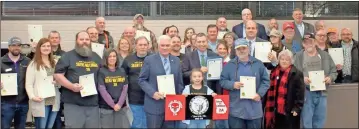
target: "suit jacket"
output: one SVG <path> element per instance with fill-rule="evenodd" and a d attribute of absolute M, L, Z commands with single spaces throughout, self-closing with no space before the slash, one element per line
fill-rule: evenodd
<path fill-rule="evenodd" d="M 262 24 L 257 23 L 258 32 L 257 33 L 257 37 L 262 38 L 260 39 L 268 40 L 268 37 L 266 33 L 265 28 Z M 234 32 L 238 37 L 239 38 L 246 38 L 244 37 L 243 36 L 243 29 L 244 23 L 241 23 L 237 25 L 232 28 L 232 32 Z"/>
<path fill-rule="evenodd" d="M 304 26 L 304 34 L 309 33 L 313 33 L 314 35 L 315 31 L 314 26 L 312 24 L 305 22 L 303 22 Z M 293 40 L 301 41 L 299 42 L 301 43 L 303 38 L 302 37 L 295 23 L 293 21 L 295 32 L 295 34 Z"/>
<path fill-rule="evenodd" d="M 233 42 L 232 48 L 230 54 L 230 58 L 232 59 L 236 57 L 236 50 L 234 49 L 235 47 Z M 262 39 L 258 37 L 257 36 L 255 41 L 258 42 L 269 42 L 266 40 Z"/>
<path fill-rule="evenodd" d="M 198 54 L 197 50 L 196 50 L 192 52 L 188 54 L 187 54 L 182 63 L 182 65 L 183 77 L 186 79 L 184 80 L 189 80 L 190 78 L 191 70 L 195 68 L 201 68 L 199 55 Z M 211 88 L 215 93 L 216 91 L 216 86 L 218 82 L 217 80 L 210 80 L 212 81 L 207 81 L 207 86 Z M 212 51 L 207 50 L 207 59 L 220 58 L 222 58 L 216 54 Z M 187 85 L 191 82 L 186 82 L 185 85 Z M 206 79 L 206 76 L 204 76 L 204 79 Z"/>
<path fill-rule="evenodd" d="M 155 54 L 146 57 L 138 79 L 138 82 L 140 86 L 145 93 L 144 104 L 145 112 L 152 114 L 159 115 L 164 114 L 165 101 L 163 99 L 161 100 L 156 100 L 152 98 L 155 92 L 158 92 L 157 80 L 157 76 L 164 75 L 166 75 L 161 58 L 158 52 Z M 171 55 L 169 55 L 170 64 L 171 70 L 171 74 L 173 74 L 174 78 L 176 94 L 181 94 L 184 88 L 183 84 L 181 67 L 179 58 Z"/>

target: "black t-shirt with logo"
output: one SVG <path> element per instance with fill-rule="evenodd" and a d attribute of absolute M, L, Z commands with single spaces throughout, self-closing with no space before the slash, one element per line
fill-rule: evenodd
<path fill-rule="evenodd" d="M 208 89 L 207 88 L 209 87 L 203 86 L 199 89 L 194 89 L 192 85 L 190 85 L 190 94 L 193 95 L 207 95 L 207 91 Z"/>
<path fill-rule="evenodd" d="M 95 84 L 97 83 L 97 73 L 99 69 L 101 66 L 101 59 L 96 53 L 92 52 L 92 55 L 89 57 L 83 57 L 78 54 L 75 50 L 72 50 L 62 55 L 55 67 L 55 73 L 64 73 L 65 77 L 72 83 L 79 83 L 79 77 L 83 75 L 91 74 L 92 73 L 94 74 Z M 80 92 L 73 92 L 73 91 L 63 87 L 62 91 L 61 98 L 64 103 L 69 103 L 82 106 L 97 106 L 98 104 L 98 95 L 94 95 L 85 97 L 81 97 L 81 96 Z"/>
<path fill-rule="evenodd" d="M 144 97 L 145 93 L 144 92 L 138 84 L 138 79 L 142 66 L 144 62 L 145 57 L 146 57 L 150 54 L 146 54 L 148 55 L 144 57 L 138 57 L 135 53 L 125 58 L 123 62 L 122 67 L 126 72 L 128 76 L 129 81 L 128 92 L 129 103 L 132 104 L 136 104 L 143 105 L 144 103 Z"/>
<path fill-rule="evenodd" d="M 127 76 L 125 72 L 122 68 L 116 69 L 115 71 L 111 71 L 106 67 L 101 67 L 98 74 L 98 86 L 102 85 L 106 87 L 106 91 L 109 93 L 113 100 L 116 105 L 118 102 L 122 92 L 124 85 L 128 84 L 128 81 Z M 105 101 L 102 97 L 100 97 L 99 106 L 101 108 L 112 109 Z M 123 107 L 125 105 L 124 103 Z"/>

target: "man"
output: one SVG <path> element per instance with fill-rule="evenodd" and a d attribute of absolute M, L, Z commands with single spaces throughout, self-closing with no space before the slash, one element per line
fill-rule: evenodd
<path fill-rule="evenodd" d="M 136 14 L 133 19 L 133 24 L 134 22 L 133 28 L 135 28 L 137 30 L 148 32 L 150 32 L 150 37 L 151 39 L 149 48 L 150 48 L 152 52 L 156 52 L 157 50 L 157 43 L 156 39 L 155 34 L 144 26 L 144 16 L 141 14 Z"/>
<path fill-rule="evenodd" d="M 121 38 L 124 38 L 131 42 L 131 44 L 134 46 L 131 48 L 135 48 L 136 44 L 135 46 L 135 40 L 136 30 L 132 27 L 126 27 L 123 33 L 122 34 Z"/>
<path fill-rule="evenodd" d="M 319 20 L 315 22 L 315 30 L 316 32 L 323 29 L 327 29 L 326 28 L 325 24 L 323 20 Z"/>
<path fill-rule="evenodd" d="M 29 99 L 26 92 L 25 87 L 25 79 L 27 67 L 30 61 L 30 59 L 25 56 L 20 54 L 21 39 L 17 37 L 12 37 L 8 42 L 8 53 L 1 58 L 1 74 L 17 73 L 17 80 L 6 80 L 9 81 L 17 81 L 17 87 L 18 95 L 5 96 L 1 96 L 1 128 L 6 129 L 12 128 L 11 127 L 13 120 L 15 129 L 24 129 L 26 123 L 29 107 L 28 103 Z M 5 86 L 1 83 L 1 89 Z"/>
<path fill-rule="evenodd" d="M 214 52 L 216 52 L 216 48 L 218 44 L 217 35 L 218 37 L 218 29 L 216 25 L 212 24 L 211 24 L 207 26 L 207 31 L 208 43 L 209 49 L 210 49 Z"/>
<path fill-rule="evenodd" d="M 295 28 L 293 23 L 291 22 L 286 22 L 284 23 L 283 24 L 283 31 L 284 39 L 282 40 L 282 44 L 294 54 L 297 52 L 301 51 L 302 50 L 302 46 L 300 42 L 296 40 L 294 40 L 295 30 L 294 30 Z"/>
<path fill-rule="evenodd" d="M 327 34 L 326 30 L 322 29 L 318 30 L 315 34 L 315 38 L 316 46 L 320 49 L 324 51 L 328 52 L 327 38 Z"/>
<path fill-rule="evenodd" d="M 182 63 L 183 60 L 185 56 L 185 54 L 181 53 L 180 53 L 182 42 L 181 43 L 181 38 L 178 36 L 174 36 L 173 38 L 172 36 L 170 43 L 171 41 L 171 50 L 170 54 L 179 58 L 181 63 Z"/>
<path fill-rule="evenodd" d="M 216 25 L 219 30 L 219 31 L 230 32 L 230 31 L 227 27 L 227 21 L 225 17 L 219 17 L 216 22 Z"/>
<path fill-rule="evenodd" d="M 101 59 L 96 53 L 91 50 L 91 44 L 89 36 L 86 31 L 81 31 L 76 34 L 76 40 L 75 49 L 65 53 L 59 60 L 55 68 L 55 72 L 54 76 L 57 82 L 63 87 L 61 97 L 64 104 L 64 108 L 65 122 L 66 128 L 99 128 L 99 117 L 98 94 L 85 97 L 81 97 L 80 91 L 85 87 L 79 84 L 79 78 L 84 75 L 93 74 L 94 76 L 95 84 L 97 84 L 97 72 L 100 67 L 101 63 Z"/>
<path fill-rule="evenodd" d="M 99 34 L 98 37 L 98 42 L 105 45 L 105 48 L 114 48 L 114 44 L 115 44 L 112 37 L 109 32 L 105 30 L 105 18 L 103 17 L 98 17 L 96 20 L 95 24 Z"/>
<path fill-rule="evenodd" d="M 209 50 L 208 49 L 208 41 L 206 36 L 202 33 L 198 33 L 197 35 L 196 42 L 197 50 L 194 51 L 186 55 L 186 56 L 183 61 L 182 66 L 182 71 L 184 75 L 183 78 L 186 79 L 190 79 L 190 76 L 192 69 L 199 68 L 200 68 L 203 73 L 205 73 L 204 76 L 204 83 L 209 87 L 210 87 L 215 93 L 217 89 L 216 84 L 219 81 L 215 80 L 207 81 L 206 73 L 208 72 L 207 61 L 208 59 L 215 58 L 222 58 L 215 53 Z M 188 85 L 190 83 L 188 83 L 184 85 Z"/>
<path fill-rule="evenodd" d="M 302 21 L 303 19 L 303 13 L 301 9 L 297 8 L 295 9 L 294 10 L 292 16 L 294 20 L 293 23 L 295 26 L 295 33 L 294 40 L 298 40 L 296 41 L 302 42 L 303 36 L 306 33 L 314 33 L 314 31 L 315 33 L 314 26 L 308 23 Z"/>
<path fill-rule="evenodd" d="M 89 34 L 91 43 L 99 43 L 99 39 L 98 41 L 99 37 L 99 33 L 97 28 L 95 27 L 88 27 L 86 30 L 87 33 Z"/>
<path fill-rule="evenodd" d="M 141 88 L 137 81 L 142 67 L 144 62 L 144 59 L 149 55 L 148 51 L 149 41 L 145 38 L 147 37 L 140 37 L 135 40 L 135 48 L 136 52 L 135 53 L 130 55 L 124 59 L 122 66 L 126 72 L 128 76 L 129 83 L 128 92 L 129 108 L 130 106 L 133 116 L 132 127 L 130 128 L 147 128 L 146 120 L 146 116 L 144 110 L 144 101 L 145 93 Z"/>
<path fill-rule="evenodd" d="M 60 41 L 61 41 L 60 33 L 57 31 L 52 31 L 48 34 L 48 38 L 50 41 L 53 53 L 54 56 L 56 60 L 59 60 L 61 56 L 66 52 L 61 49 Z M 55 122 L 53 126 L 53 128 L 57 129 L 61 129 L 63 125 L 63 123 L 61 119 L 63 111 L 63 104 L 61 101 L 59 112 L 58 110 L 57 116 Z M 61 93 L 61 88 L 60 91 Z"/>
<path fill-rule="evenodd" d="M 164 116 L 165 108 L 164 94 L 159 92 L 157 82 L 157 76 L 173 74 L 176 94 L 181 94 L 183 89 L 182 74 L 180 66 L 180 61 L 177 57 L 170 55 L 170 47 L 171 43 L 170 42 L 171 38 L 167 35 L 163 35 L 159 37 L 158 49 L 158 53 L 151 55 L 145 58 L 138 80 L 138 83 L 143 91 L 145 92 L 144 107 L 146 114 L 147 128 L 173 128 L 178 127 L 175 125 L 176 121 L 166 121 Z"/>
<path fill-rule="evenodd" d="M 251 20 L 248 20 L 245 25 L 245 29 L 246 37 L 243 39 L 246 39 L 249 43 L 249 51 L 251 56 L 254 56 L 255 50 L 255 43 L 258 42 L 269 42 L 265 40 L 260 38 L 261 37 L 257 37 L 258 29 L 258 24 L 255 22 Z M 236 54 L 235 55 L 236 50 L 235 52 L 235 46 L 234 43 L 231 51 L 231 58 L 234 58 Z"/>
<path fill-rule="evenodd" d="M 342 38 L 341 45 L 342 49 L 343 47 L 344 55 L 344 64 L 342 67 L 342 73 L 341 77 L 343 78 L 341 82 L 344 83 L 349 83 L 358 82 L 358 58 L 358 52 L 359 46 L 358 41 L 354 40 L 352 36 L 353 36 L 352 31 L 348 28 L 343 28 L 341 31 L 341 40 Z"/>
<path fill-rule="evenodd" d="M 325 83 L 327 86 L 333 82 L 337 76 L 336 68 L 334 63 L 332 59 L 328 53 L 317 48 L 316 47 L 314 39 L 314 35 L 310 33 L 307 34 L 305 34 L 303 41 L 304 50 L 297 53 L 294 57 L 294 65 L 299 71 L 303 72 L 304 77 L 304 81 L 306 85 L 305 98 L 305 102 L 301 114 L 303 124 L 303 128 L 323 128 L 325 124 L 327 107 L 327 91 L 310 91 L 309 85 L 313 81 L 309 79 L 309 71 L 319 71 L 323 70 L 325 75 Z"/>
<path fill-rule="evenodd" d="M 261 98 L 265 95 L 269 87 L 269 76 L 263 63 L 259 60 L 250 55 L 250 49 L 248 40 L 242 39 L 237 39 L 234 44 L 235 44 L 236 57 L 228 62 L 224 67 L 221 76 L 220 84 L 222 88 L 229 90 L 230 102 L 229 116 L 228 120 L 230 128 L 249 128 L 247 129 L 256 128 L 261 128 L 261 125 L 263 114 Z M 256 78 L 256 95 L 251 99 L 241 99 L 240 94 L 240 88 L 250 85 L 245 85 L 239 80 L 243 76 L 251 76 Z"/>
<path fill-rule="evenodd" d="M 328 28 L 328 33 L 327 31 L 328 39 L 328 45 L 333 48 L 340 48 L 341 46 L 341 40 L 339 38 L 339 34 L 337 30 L 337 28 L 330 27 L 332 28 Z"/>
<path fill-rule="evenodd" d="M 247 8 L 246 8 L 242 10 L 242 18 L 243 22 L 237 25 L 232 28 L 232 32 L 234 32 L 238 37 L 239 38 L 244 38 L 248 37 L 246 35 L 246 29 L 245 31 L 246 26 L 245 25 L 247 21 L 252 20 L 252 15 L 251 11 Z M 261 24 L 257 23 L 257 32 L 258 30 L 257 37 L 258 37 L 265 40 L 268 40 L 268 37 L 265 31 L 265 27 Z"/>
<path fill-rule="evenodd" d="M 268 29 L 270 30 L 267 31 L 267 35 L 269 35 L 272 29 L 280 30 L 278 28 L 278 24 L 276 19 L 275 18 L 271 18 L 268 23 Z"/>
<path fill-rule="evenodd" d="M 178 36 L 178 32 L 179 32 L 177 27 L 173 25 L 166 27 L 165 32 L 165 34 L 169 36 L 171 38 L 175 36 Z"/>

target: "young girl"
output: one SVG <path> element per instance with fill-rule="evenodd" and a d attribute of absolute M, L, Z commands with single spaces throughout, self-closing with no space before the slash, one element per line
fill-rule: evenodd
<path fill-rule="evenodd" d="M 190 74 L 191 84 L 186 86 L 185 87 L 182 93 L 182 94 L 186 96 L 189 95 L 211 95 L 213 96 L 218 95 L 212 91 L 209 87 L 204 85 L 203 78 L 204 73 L 199 70 L 201 69 L 193 69 Z M 188 128 L 206 128 L 207 125 L 209 125 L 209 120 L 186 120 L 182 121 L 188 125 Z"/>
<path fill-rule="evenodd" d="M 128 81 L 126 72 L 121 68 L 119 68 L 118 55 L 114 49 L 110 49 L 105 51 L 103 59 L 103 65 L 105 66 L 99 69 L 98 80 L 99 94 L 100 92 L 101 97 L 99 97 L 100 116 L 101 128 L 129 128 L 130 124 L 128 119 L 126 115 L 127 109 L 125 102 L 127 95 Z"/>

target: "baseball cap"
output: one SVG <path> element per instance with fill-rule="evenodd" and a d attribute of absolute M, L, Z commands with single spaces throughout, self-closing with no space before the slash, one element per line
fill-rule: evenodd
<path fill-rule="evenodd" d="M 337 33 L 337 28 L 331 27 L 333 28 L 328 28 L 328 32 L 326 33 Z"/>
<path fill-rule="evenodd" d="M 239 48 L 240 47 L 248 47 L 249 43 L 246 39 L 237 39 L 237 41 L 236 39 L 234 43 L 235 45 L 235 49 Z"/>
<path fill-rule="evenodd" d="M 281 38 L 282 37 L 282 33 L 279 31 L 275 29 L 273 29 L 270 31 L 270 35 L 268 36 L 273 36 Z"/>
<path fill-rule="evenodd" d="M 303 40 L 313 38 L 311 39 L 315 39 L 315 37 L 313 33 L 305 33 L 303 37 Z"/>
<path fill-rule="evenodd" d="M 18 37 L 13 37 L 9 39 L 8 43 L 9 47 L 11 45 L 19 44 L 20 46 L 21 42 L 21 39 Z"/>
<path fill-rule="evenodd" d="M 294 24 L 291 22 L 287 22 L 283 23 L 283 28 L 282 26 L 283 30 L 285 30 L 288 28 L 290 28 L 294 29 Z"/>

